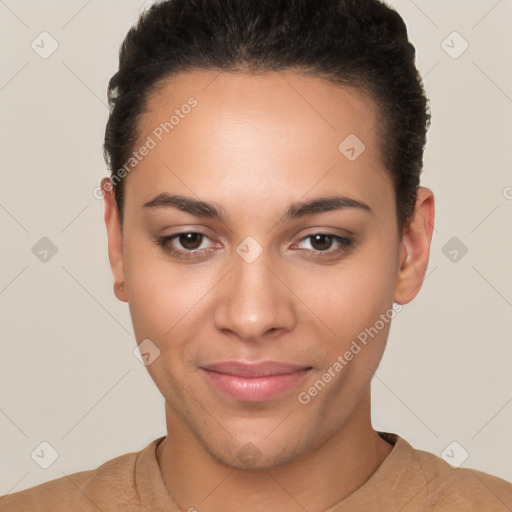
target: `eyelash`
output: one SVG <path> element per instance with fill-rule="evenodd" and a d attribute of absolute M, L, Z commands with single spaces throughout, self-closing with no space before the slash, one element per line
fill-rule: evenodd
<path fill-rule="evenodd" d="M 156 236 L 155 241 L 165 252 L 174 257 L 186 259 L 199 258 L 209 252 L 209 249 L 179 250 L 175 249 L 171 244 L 172 241 L 179 238 L 180 236 L 190 234 L 199 235 L 203 237 L 201 243 L 206 238 L 210 238 L 206 234 L 201 232 L 189 231 L 167 236 Z M 299 242 L 299 243 L 317 236 L 331 237 L 332 241 L 340 244 L 341 248 L 334 251 L 327 250 L 323 251 L 302 249 L 311 253 L 313 258 L 319 259 L 326 258 L 331 258 L 335 255 L 347 252 L 353 248 L 352 240 L 330 233 L 319 232 L 305 236 Z"/>

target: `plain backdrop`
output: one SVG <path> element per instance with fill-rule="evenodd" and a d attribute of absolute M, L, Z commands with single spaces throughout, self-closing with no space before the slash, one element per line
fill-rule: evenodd
<path fill-rule="evenodd" d="M 145 4 L 137 0 L 0 0 L 0 139 L 1 163 L 0 218 L 2 241 L 0 276 L 1 335 L 0 358 L 0 494 L 6 494 L 79 471 L 93 469 L 113 457 L 140 450 L 165 432 L 164 401 L 143 366 L 133 354 L 135 343 L 127 305 L 115 299 L 107 253 L 102 203 L 92 193 L 107 172 L 101 152 L 107 114 L 106 89 L 108 79 L 116 70 L 119 44 Z M 391 2 L 406 20 L 432 108 L 432 125 L 429 133 L 422 184 L 433 189 L 436 195 L 437 217 L 427 277 L 419 296 L 394 319 L 387 350 L 373 381 L 373 420 L 375 429 L 398 433 L 418 449 L 465 460 L 462 466 L 479 469 L 512 481 L 512 338 L 512 178 L 510 157 L 512 125 L 512 2 L 491 0 L 395 0 Z M 48 469 L 41 468 L 33 454 L 48 446 L 47 442 L 59 455 Z"/>

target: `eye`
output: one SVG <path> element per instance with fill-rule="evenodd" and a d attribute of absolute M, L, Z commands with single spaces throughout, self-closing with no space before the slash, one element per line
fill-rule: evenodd
<path fill-rule="evenodd" d="M 348 238 L 333 234 L 327 233 L 315 233 L 302 238 L 299 244 L 308 241 L 308 245 L 312 248 L 303 248 L 299 250 L 310 252 L 310 257 L 319 258 L 331 258 L 342 254 L 353 248 L 352 241 Z M 334 250 L 330 249 L 334 246 Z"/>
<path fill-rule="evenodd" d="M 168 254 L 175 257 L 185 259 L 199 258 L 204 256 L 216 249 L 203 245 L 204 242 L 211 239 L 204 233 L 200 232 L 183 232 L 172 235 L 155 237 L 155 242 Z M 299 245 L 307 241 L 311 248 L 306 247 L 298 248 L 308 254 L 308 257 L 317 258 L 333 258 L 347 252 L 353 248 L 352 241 L 348 238 L 333 234 L 325 233 L 316 233 L 304 237 L 300 240 Z"/>
<path fill-rule="evenodd" d="M 213 249 L 204 248 L 203 242 L 209 238 L 206 234 L 199 232 L 183 232 L 168 236 L 156 237 L 155 240 L 158 245 L 163 248 L 166 253 L 181 258 L 194 258 L 204 256 Z"/>

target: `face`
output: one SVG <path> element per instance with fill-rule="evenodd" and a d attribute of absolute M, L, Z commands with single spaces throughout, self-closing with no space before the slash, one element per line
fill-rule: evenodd
<path fill-rule="evenodd" d="M 267 467 L 292 460 L 366 420 L 371 378 L 381 359 L 396 304 L 410 301 L 426 267 L 424 235 L 420 249 L 413 235 L 400 239 L 396 219 L 395 196 L 387 170 L 383 166 L 379 144 L 375 103 L 360 91 L 330 84 L 322 80 L 287 72 L 254 75 L 196 71 L 169 79 L 151 98 L 139 126 L 138 160 L 126 176 L 122 248 L 119 221 L 111 194 L 105 199 L 110 258 L 116 281 L 124 281 L 125 287 L 117 296 L 129 303 L 137 343 L 147 340 L 159 356 L 146 367 L 167 402 L 168 422 L 190 433 L 210 455 L 228 465 L 244 468 L 250 458 L 252 467 Z"/>

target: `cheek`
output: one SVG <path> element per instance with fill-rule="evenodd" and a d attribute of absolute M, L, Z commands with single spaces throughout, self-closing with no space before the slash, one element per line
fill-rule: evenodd
<path fill-rule="evenodd" d="M 300 281 L 296 281 L 295 288 L 299 297 L 304 298 L 304 302 L 323 323 L 325 328 L 331 335 L 344 340 L 357 335 L 361 330 L 375 322 L 381 314 L 386 312 L 392 305 L 397 274 L 396 269 L 396 259 L 392 250 L 378 252 L 369 248 L 343 263 L 337 268 L 333 267 L 326 272 L 326 268 L 303 273 Z"/>
<path fill-rule="evenodd" d="M 396 316 L 397 312 L 393 307 L 394 259 L 390 257 L 366 262 L 362 259 L 358 260 L 358 264 L 339 272 L 328 282 L 323 283 L 316 281 L 317 310 L 323 323 L 328 325 L 330 330 L 328 335 L 319 339 L 319 350 L 322 354 L 323 363 L 310 387 L 301 390 L 303 394 L 298 397 L 299 403 L 307 405 L 306 412 L 313 418 L 323 418 L 324 425 L 334 425 L 345 420 L 367 392 L 373 375 L 383 355 L 392 319 Z M 327 292 L 321 293 L 321 284 L 326 286 Z"/>
<path fill-rule="evenodd" d="M 201 307 L 201 300 L 213 286 L 211 272 L 205 267 L 181 265 L 174 263 L 162 252 L 150 246 L 143 249 L 143 243 L 127 240 L 125 246 L 125 279 L 128 296 L 130 312 L 137 340 L 147 338 L 163 341 L 171 338 L 193 319 L 202 314 Z"/>
<path fill-rule="evenodd" d="M 367 388 L 384 352 L 391 322 L 397 313 L 393 308 L 394 288 L 397 276 L 396 267 L 396 248 L 376 239 L 372 244 L 360 252 L 357 257 L 338 268 L 336 272 L 331 272 L 329 280 L 322 280 L 319 275 L 308 283 L 314 288 L 315 310 L 324 325 L 329 327 L 327 334 L 320 344 L 324 363 L 318 377 L 330 381 L 316 406 L 320 408 L 322 401 L 334 410 L 338 410 L 341 403 L 345 405 L 339 411 L 340 416 L 345 406 L 355 405 Z"/>
<path fill-rule="evenodd" d="M 200 338 L 200 331 L 207 319 L 204 298 L 212 286 L 208 278 L 208 271 L 195 269 L 193 273 L 184 266 L 173 264 L 164 255 L 160 256 L 152 249 L 145 254 L 140 250 L 131 252 L 127 246 L 125 274 L 130 313 L 135 336 L 138 342 L 149 339 L 159 348 L 159 356 L 146 368 L 163 395 L 175 401 L 181 402 L 185 401 L 180 392 L 180 383 L 185 378 L 184 373 L 190 370 L 190 362 L 197 359 L 195 340 Z"/>

